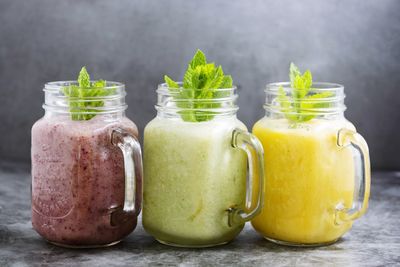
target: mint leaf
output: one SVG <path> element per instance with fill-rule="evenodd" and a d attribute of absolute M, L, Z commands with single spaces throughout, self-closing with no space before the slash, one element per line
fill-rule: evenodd
<path fill-rule="evenodd" d="M 92 84 L 92 87 L 101 88 L 105 87 L 106 85 L 106 81 L 104 80 L 96 80 L 98 81 L 94 81 Z"/>
<path fill-rule="evenodd" d="M 85 67 L 82 67 L 77 80 L 78 85 L 72 85 L 63 87 L 62 90 L 63 94 L 67 97 L 68 102 L 72 120 L 89 120 L 97 114 L 81 114 L 87 112 L 96 112 L 96 107 L 100 107 L 104 106 L 104 101 L 95 99 L 97 98 L 114 94 L 116 89 L 114 88 L 109 88 L 105 89 L 107 84 L 105 80 L 90 81 L 90 76 Z"/>
<path fill-rule="evenodd" d="M 166 75 L 165 74 L 164 79 L 167 84 L 169 88 L 179 88 L 179 87 L 178 83 L 177 83 L 170 78 Z"/>
<path fill-rule="evenodd" d="M 327 98 L 332 96 L 334 94 L 331 92 L 322 92 L 324 93 L 319 93 L 311 95 L 306 96 L 303 100 L 307 100 L 300 103 L 300 107 L 303 113 L 304 113 L 305 109 L 308 112 L 315 112 L 315 109 L 323 108 L 327 108 L 330 106 L 330 102 L 323 101 L 323 99 Z M 308 114 L 310 115 L 303 115 L 298 117 L 299 120 L 303 122 L 308 121 L 314 118 L 316 116 L 312 114 Z"/>
<path fill-rule="evenodd" d="M 319 93 L 307 96 L 308 97 L 305 97 L 306 102 L 301 103 L 301 104 L 302 109 L 309 108 L 307 109 L 324 108 L 329 108 L 330 106 L 330 101 L 325 101 L 323 100 L 330 97 L 334 95 L 333 94 L 332 92 L 322 92 L 324 93 Z"/>
<path fill-rule="evenodd" d="M 204 53 L 200 50 L 198 49 L 195 54 L 193 58 L 189 64 L 193 70 L 195 68 L 198 66 L 201 66 L 206 64 L 206 57 Z"/>
<path fill-rule="evenodd" d="M 308 70 L 306 70 L 306 71 L 303 75 L 302 77 L 304 85 L 304 86 L 306 89 L 310 89 L 312 85 L 312 75 L 310 71 Z"/>
<path fill-rule="evenodd" d="M 90 77 L 86 69 L 86 67 L 82 67 L 81 71 L 80 71 L 78 79 L 78 83 L 80 88 L 89 88 L 90 86 Z"/>
<path fill-rule="evenodd" d="M 284 90 L 282 86 L 279 86 L 278 92 L 278 96 L 277 99 L 280 104 L 281 108 L 281 111 L 286 113 L 290 111 L 291 107 L 291 103 Z"/>
<path fill-rule="evenodd" d="M 290 82 L 292 90 L 292 94 L 291 98 L 286 95 L 286 93 L 282 87 L 279 88 L 277 99 L 278 103 L 280 104 L 281 110 L 285 115 L 285 117 L 291 121 L 296 122 L 304 122 L 313 119 L 316 115 L 308 113 L 313 113 L 313 109 L 330 107 L 328 102 L 322 100 L 333 95 L 331 92 L 327 92 L 309 95 L 312 85 L 312 73 L 308 70 L 302 74 L 297 66 L 293 63 L 290 63 L 289 74 Z"/>
<path fill-rule="evenodd" d="M 206 85 L 207 88 L 222 88 L 220 87 L 222 83 L 224 78 L 224 74 L 221 66 L 219 66 L 216 70 L 215 68 L 215 66 L 211 72 L 210 70 L 210 73 L 208 81 Z"/>
<path fill-rule="evenodd" d="M 291 64 L 290 62 L 289 75 L 289 76 L 292 88 L 295 88 L 295 85 L 294 85 L 296 77 L 299 76 L 301 76 L 301 74 L 297 66 L 292 62 Z"/>
<path fill-rule="evenodd" d="M 281 112 L 284 113 L 286 118 L 290 120 L 296 120 L 296 116 L 294 113 L 293 115 L 294 109 L 292 106 L 292 102 L 286 93 L 282 86 L 279 86 L 277 99 L 280 104 L 281 108 Z"/>
<path fill-rule="evenodd" d="M 183 101 L 177 101 L 177 107 L 182 109 L 179 113 L 184 121 L 198 122 L 210 120 L 215 116 L 211 113 L 213 108 L 217 108 L 221 106 L 219 103 L 210 103 L 207 99 L 219 98 L 222 97 L 227 96 L 231 93 L 229 92 L 217 90 L 223 88 L 231 88 L 233 84 L 231 75 L 225 75 L 221 66 L 216 67 L 215 63 L 207 63 L 206 57 L 201 50 L 197 50 L 193 58 L 189 63 L 183 78 L 183 85 L 180 89 L 178 84 L 166 75 L 165 74 L 164 79 L 170 90 L 177 88 L 179 88 L 179 95 L 174 94 L 174 98 L 177 100 L 185 100 Z"/>
<path fill-rule="evenodd" d="M 233 81 L 231 76 L 229 75 L 224 75 L 223 79 L 220 85 L 220 88 L 232 88 L 233 84 Z"/>

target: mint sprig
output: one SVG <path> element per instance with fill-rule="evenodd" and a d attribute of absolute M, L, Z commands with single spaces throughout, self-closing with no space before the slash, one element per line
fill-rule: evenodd
<path fill-rule="evenodd" d="M 182 87 L 176 82 L 166 75 L 163 77 L 173 95 L 177 103 L 177 107 L 181 109 L 179 113 L 184 121 L 194 122 L 198 122 L 211 120 L 214 116 L 212 109 L 220 107 L 221 103 L 210 103 L 209 99 L 220 98 L 228 95 L 231 93 L 217 89 L 227 88 L 231 88 L 233 84 L 231 75 L 225 75 L 221 66 L 217 66 L 213 63 L 207 63 L 206 56 L 201 50 L 197 50 L 194 56 L 190 62 L 184 75 Z"/>
<path fill-rule="evenodd" d="M 317 115 L 307 113 L 303 110 L 310 110 L 318 108 L 324 108 L 329 107 L 329 103 L 324 102 L 319 100 L 332 96 L 332 92 L 327 92 L 310 94 L 310 91 L 312 91 L 312 74 L 308 69 L 302 74 L 297 66 L 293 62 L 290 65 L 289 76 L 292 90 L 290 98 L 286 93 L 286 92 L 282 86 L 279 87 L 278 92 L 277 101 L 279 102 L 281 109 L 287 119 L 292 122 L 305 122 L 312 119 Z"/>
<path fill-rule="evenodd" d="M 82 67 L 77 80 L 78 85 L 71 85 L 63 87 L 62 90 L 63 94 L 67 97 L 68 102 L 72 120 L 89 120 L 97 114 L 81 114 L 87 112 L 98 112 L 95 108 L 104 106 L 104 101 L 100 100 L 96 100 L 97 97 L 106 96 L 110 95 L 115 93 L 115 89 L 111 88 L 105 89 L 106 85 L 107 84 L 105 80 L 101 80 L 91 81 L 90 76 L 85 67 Z"/>

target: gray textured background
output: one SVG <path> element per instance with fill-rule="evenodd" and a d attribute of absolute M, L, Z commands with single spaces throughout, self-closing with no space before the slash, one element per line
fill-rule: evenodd
<path fill-rule="evenodd" d="M 235 82 L 240 87 L 239 116 L 249 127 L 263 115 L 262 105 L 264 101 L 263 87 L 268 82 L 287 80 L 288 64 L 293 61 L 303 68 L 311 68 L 316 80 L 343 83 L 346 88 L 347 118 L 354 123 L 370 144 L 372 164 L 377 169 L 400 169 L 400 158 L 398 152 L 400 145 L 400 1 L 393 0 L 305 1 L 222 1 L 210 0 L 202 1 L 176 0 L 142 1 L 130 0 L 106 1 L 41 0 L 33 1 L 11 0 L 0 0 L 0 161 L 19 160 L 29 162 L 30 138 L 30 127 L 43 113 L 41 106 L 43 101 L 42 86 L 47 81 L 74 79 L 81 66 L 86 65 L 94 77 L 125 82 L 128 90 L 128 116 L 136 122 L 142 131 L 146 123 L 155 116 L 154 104 L 156 100 L 155 89 L 165 73 L 177 79 L 182 76 L 187 63 L 197 47 L 203 49 L 211 60 L 223 65 L 225 72 L 232 74 Z"/>

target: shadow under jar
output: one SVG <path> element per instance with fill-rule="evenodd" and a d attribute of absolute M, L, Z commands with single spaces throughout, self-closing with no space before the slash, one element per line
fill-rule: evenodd
<path fill-rule="evenodd" d="M 140 146 L 137 140 L 138 131 L 136 125 L 125 116 L 125 88 L 123 84 L 109 81 L 104 88 L 88 89 L 82 90 L 104 90 L 107 96 L 66 97 L 63 92 L 68 86 L 78 86 L 76 82 L 50 82 L 45 85 L 45 102 L 43 106 L 46 114 L 33 125 L 31 157 L 32 161 L 32 226 L 40 235 L 53 244 L 69 247 L 99 247 L 114 245 L 134 230 L 141 207 L 142 167 Z"/>
<path fill-rule="evenodd" d="M 235 88 L 217 89 L 212 91 L 213 96 L 209 99 L 189 99 L 182 97 L 191 90 L 168 88 L 166 84 L 161 84 L 158 89 L 157 117 L 147 124 L 144 133 L 144 184 L 143 225 L 146 231 L 163 244 L 184 247 L 206 247 L 224 244 L 232 240 L 242 230 L 244 223 L 260 211 L 263 193 L 262 188 L 263 179 L 258 179 L 263 175 L 262 146 L 254 136 L 247 132 L 245 125 L 236 118 L 237 110 Z M 257 188 L 262 190 L 252 191 L 252 182 L 258 183 Z M 249 181 L 246 182 L 247 164 L 249 164 Z"/>
<path fill-rule="evenodd" d="M 253 132 L 262 142 L 265 153 L 265 191 L 264 206 L 261 213 L 251 221 L 254 228 L 267 239 L 280 244 L 298 246 L 315 246 L 333 243 L 351 228 L 353 221 L 363 215 L 367 209 L 370 190 L 370 164 L 367 144 L 357 132 L 353 124 L 344 118 L 344 89 L 342 85 L 327 83 L 314 83 L 308 97 L 298 101 L 293 95 L 296 89 L 290 88 L 290 83 L 274 83 L 266 86 L 265 117 L 254 125 Z M 282 92 L 287 94 L 282 99 Z"/>

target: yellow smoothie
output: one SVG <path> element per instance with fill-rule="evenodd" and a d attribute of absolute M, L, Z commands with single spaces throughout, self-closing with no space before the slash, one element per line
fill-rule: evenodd
<path fill-rule="evenodd" d="M 335 207 L 341 203 L 346 207 L 350 207 L 353 199 L 354 185 L 354 167 L 353 156 L 351 148 L 341 148 L 337 146 L 337 132 L 341 128 L 355 129 L 353 125 L 344 119 L 334 121 L 330 120 L 316 119 L 303 123 L 299 123 L 295 126 L 285 119 L 271 119 L 266 117 L 254 125 L 253 132 L 263 144 L 265 156 L 265 199 L 263 211 L 252 221 L 253 227 L 265 237 L 279 241 L 302 244 L 321 244 L 334 241 L 351 228 L 352 222 L 347 222 L 340 225 L 335 225 Z"/>

